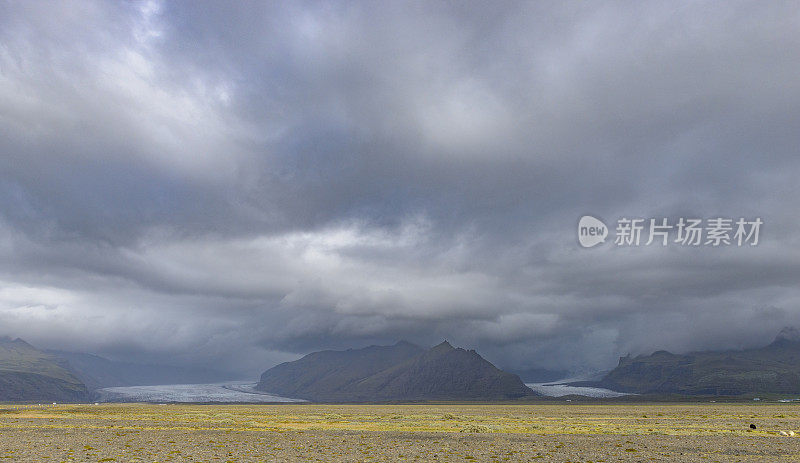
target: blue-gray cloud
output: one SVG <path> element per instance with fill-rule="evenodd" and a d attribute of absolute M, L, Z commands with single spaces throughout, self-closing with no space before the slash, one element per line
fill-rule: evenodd
<path fill-rule="evenodd" d="M 165 356 L 177 362 L 220 363 L 248 372 L 314 349 L 407 339 L 428 344 L 444 338 L 479 349 L 501 365 L 513 367 L 606 368 L 622 353 L 736 347 L 763 343 L 784 324 L 800 324 L 800 265 L 796 213 L 800 111 L 798 14 L 792 3 L 603 4 L 484 2 L 305 2 L 222 5 L 215 2 L 85 2 L 5 2 L 0 7 L 0 322 L 7 333 L 49 347 L 64 347 L 138 358 Z M 602 217 L 763 217 L 762 244 L 753 248 L 578 248 L 574 235 L 577 218 L 586 212 Z"/>

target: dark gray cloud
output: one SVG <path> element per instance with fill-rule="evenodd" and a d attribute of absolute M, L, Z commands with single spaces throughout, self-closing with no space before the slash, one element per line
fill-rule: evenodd
<path fill-rule="evenodd" d="M 800 235 L 797 231 L 800 105 L 799 16 L 793 3 L 607 3 L 297 2 L 231 6 L 213 2 L 87 2 L 5 2 L 0 7 L 0 332 L 44 346 L 88 350 L 119 357 L 224 365 L 249 375 L 306 351 L 407 339 L 429 345 L 443 338 L 478 349 L 503 367 L 610 368 L 618 355 L 651 351 L 741 347 L 765 343 L 784 325 L 800 324 Z M 613 222 L 622 217 L 762 217 L 761 244 L 752 248 L 579 248 L 574 234 L 577 218 L 588 213 Z"/>

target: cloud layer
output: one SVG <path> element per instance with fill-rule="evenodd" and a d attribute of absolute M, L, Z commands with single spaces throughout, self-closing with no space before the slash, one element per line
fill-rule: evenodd
<path fill-rule="evenodd" d="M 391 342 L 401 338 L 429 345 L 444 339 L 478 349 L 501 366 L 567 368 L 577 371 L 612 367 L 618 355 L 765 344 L 783 325 L 800 324 L 800 235 L 797 230 L 800 108 L 799 13 L 792 3 L 586 4 L 575 3 L 297 2 L 236 6 L 211 2 L 87 2 L 6 2 L 0 5 L 0 332 L 43 346 L 85 350 L 122 358 L 220 366 L 248 375 L 311 350 Z M 620 217 L 761 217 L 765 222 L 758 247 L 578 247 L 574 227 L 583 213 L 613 221 Z"/>

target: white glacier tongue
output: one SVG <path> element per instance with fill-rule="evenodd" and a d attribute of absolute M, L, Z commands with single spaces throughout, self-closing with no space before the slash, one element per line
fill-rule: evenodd
<path fill-rule="evenodd" d="M 277 402 L 304 402 L 304 400 L 283 397 L 253 390 L 254 383 L 238 382 L 229 383 L 199 384 L 184 384 L 113 387 L 99 389 L 100 401 L 107 402 L 134 402 L 173 403 L 177 402 L 188 403 L 223 402 L 228 403 Z"/>
<path fill-rule="evenodd" d="M 565 384 L 551 383 L 526 383 L 526 386 L 545 396 L 558 397 L 569 395 L 577 395 L 595 398 L 610 398 L 623 396 L 628 394 L 607 389 L 594 387 L 590 387 L 570 386 Z"/>

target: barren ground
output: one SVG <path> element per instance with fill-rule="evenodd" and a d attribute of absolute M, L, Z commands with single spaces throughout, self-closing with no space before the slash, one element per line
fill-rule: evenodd
<path fill-rule="evenodd" d="M 162 405 L 140 404 L 64 405 L 0 405 L 0 458 L 10 461 L 149 461 L 416 461 L 554 461 L 561 462 L 662 461 L 747 462 L 800 461 L 800 438 L 781 436 L 779 431 L 800 431 L 800 406 L 791 404 L 625 404 L 591 405 L 580 404 L 482 405 L 328 405 L 306 404 L 259 405 Z"/>

